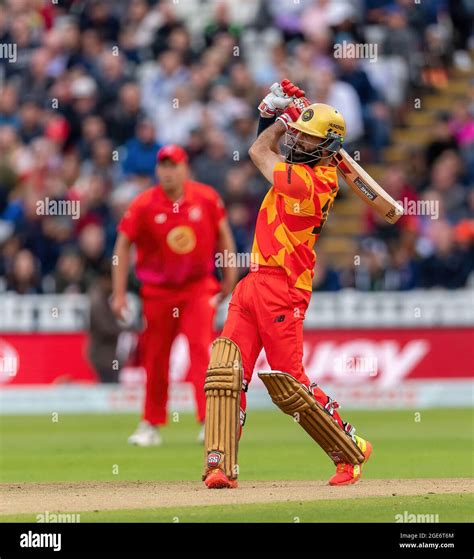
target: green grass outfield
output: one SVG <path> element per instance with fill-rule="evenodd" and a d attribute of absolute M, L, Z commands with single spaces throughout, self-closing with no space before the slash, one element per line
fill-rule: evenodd
<path fill-rule="evenodd" d="M 201 479 L 202 447 L 195 442 L 198 428 L 191 415 L 182 414 L 162 430 L 164 443 L 162 447 L 138 448 L 127 445 L 126 440 L 137 424 L 138 417 L 128 414 L 106 415 L 74 415 L 60 414 L 56 422 L 52 416 L 4 416 L 0 418 L 0 483 L 98 480 L 155 480 L 172 481 Z M 470 409 L 448 410 L 397 411 L 349 412 L 345 415 L 374 446 L 374 454 L 364 471 L 364 479 L 473 477 L 473 415 Z M 472 498 L 460 488 L 459 494 L 388 498 L 345 499 L 313 502 L 196 507 L 81 513 L 81 520 L 140 521 L 148 520 L 170 522 L 176 517 L 183 521 L 236 520 L 255 520 L 294 521 L 294 517 L 300 517 L 302 521 L 393 521 L 395 511 L 406 510 L 416 513 L 438 513 L 441 520 L 472 521 Z M 240 480 L 326 480 L 334 471 L 327 458 L 291 418 L 273 411 L 249 412 L 239 455 Z M 0 517 L 4 520 L 31 519 L 33 515 Z"/>

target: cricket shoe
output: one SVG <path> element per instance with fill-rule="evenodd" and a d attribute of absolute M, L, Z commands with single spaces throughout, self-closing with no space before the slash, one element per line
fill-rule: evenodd
<path fill-rule="evenodd" d="M 128 438 L 128 443 L 134 445 L 144 447 L 155 446 L 162 445 L 162 440 L 158 428 L 152 425 L 146 421 L 141 421 L 134 433 Z"/>
<path fill-rule="evenodd" d="M 344 463 L 339 463 L 336 468 L 336 473 L 329 481 L 329 485 L 336 486 L 355 484 L 360 479 L 362 471 L 362 466 Z M 361 450 L 365 457 L 364 464 L 367 462 L 373 450 L 370 442 L 358 436 L 355 436 L 357 445 Z"/>
<path fill-rule="evenodd" d="M 219 468 L 213 468 L 215 469 L 209 470 L 204 481 L 205 485 L 210 489 L 237 488 L 238 484 L 236 480 L 232 480 L 228 478 L 224 472 Z"/>

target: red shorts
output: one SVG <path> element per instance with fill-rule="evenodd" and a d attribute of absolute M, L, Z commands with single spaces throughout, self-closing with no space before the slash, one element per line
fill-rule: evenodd
<path fill-rule="evenodd" d="M 244 380 L 249 384 L 257 358 L 263 346 L 271 369 L 288 373 L 303 384 L 309 386 L 310 382 L 305 373 L 302 361 L 303 355 L 303 324 L 305 313 L 311 297 L 311 292 L 290 286 L 286 272 L 281 267 L 260 267 L 258 271 L 249 273 L 236 287 L 233 293 L 226 322 L 222 334 L 233 341 L 239 346 L 243 360 Z"/>

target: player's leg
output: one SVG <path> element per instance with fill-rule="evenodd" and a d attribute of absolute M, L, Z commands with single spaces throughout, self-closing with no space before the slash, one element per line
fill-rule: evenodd
<path fill-rule="evenodd" d="M 312 384 L 305 372 L 303 364 L 303 326 L 306 310 L 310 300 L 311 292 L 288 286 L 286 278 L 278 275 L 266 279 L 265 283 L 269 297 L 258 314 L 261 325 L 263 339 L 268 362 L 273 370 L 285 372 L 289 374 L 299 382 L 311 390 L 315 398 L 331 415 L 341 428 L 345 429 L 345 425 L 337 411 L 338 403 L 327 395 L 318 385 Z"/>
<path fill-rule="evenodd" d="M 254 319 L 245 307 L 245 288 L 249 280 L 245 278 L 234 290 L 223 332 L 214 342 L 205 384 L 206 402 L 205 457 L 203 478 L 208 488 L 232 488 L 237 486 L 238 466 L 237 460 L 239 439 L 245 418 L 245 391 L 251 378 L 255 362 L 262 347 Z"/>
<path fill-rule="evenodd" d="M 311 385 L 303 366 L 303 324 L 305 313 L 311 294 L 302 290 L 290 287 L 283 275 L 262 275 L 259 296 L 255 301 L 256 306 L 260 305 L 257 314 L 262 338 L 268 360 L 273 372 L 260 375 L 275 403 L 286 413 L 293 415 L 307 432 L 325 451 L 336 464 L 348 465 L 341 478 L 341 472 L 337 472 L 337 480 L 353 483 L 360 478 L 360 463 L 367 460 L 371 450 L 370 444 L 355 435 L 355 429 L 349 424 L 343 422 L 337 410 L 338 404 L 328 396 L 315 384 Z"/>
<path fill-rule="evenodd" d="M 246 412 L 246 393 L 251 381 L 256 361 L 262 349 L 263 345 L 256 319 L 254 315 L 253 308 L 249 304 L 255 278 L 255 274 L 251 273 L 242 280 L 238 285 L 235 290 L 230 303 L 227 318 L 222 331 L 221 336 L 228 338 L 236 343 L 240 350 L 242 359 L 243 373 L 243 388 L 241 394 L 240 407 L 241 427 L 244 424 Z"/>
<path fill-rule="evenodd" d="M 129 440 L 132 444 L 137 444 L 145 446 L 153 444 L 159 444 L 161 441 L 156 427 L 165 424 L 167 419 L 168 386 L 169 382 L 169 360 L 171 347 L 177 333 L 179 325 L 179 316 L 174 305 L 167 298 L 155 297 L 146 297 L 143 301 L 143 312 L 145 320 L 145 329 L 141 336 L 139 345 L 140 359 L 146 371 L 146 383 L 142 422 L 137 430 Z"/>

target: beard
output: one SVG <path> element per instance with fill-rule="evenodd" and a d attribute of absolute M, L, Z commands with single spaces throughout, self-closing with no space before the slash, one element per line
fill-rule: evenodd
<path fill-rule="evenodd" d="M 319 149 L 317 149 L 313 152 L 310 153 L 299 150 L 297 145 L 293 145 L 288 151 L 286 155 L 285 161 L 288 163 L 299 164 L 315 164 L 319 162 L 321 157 L 321 153 Z"/>

